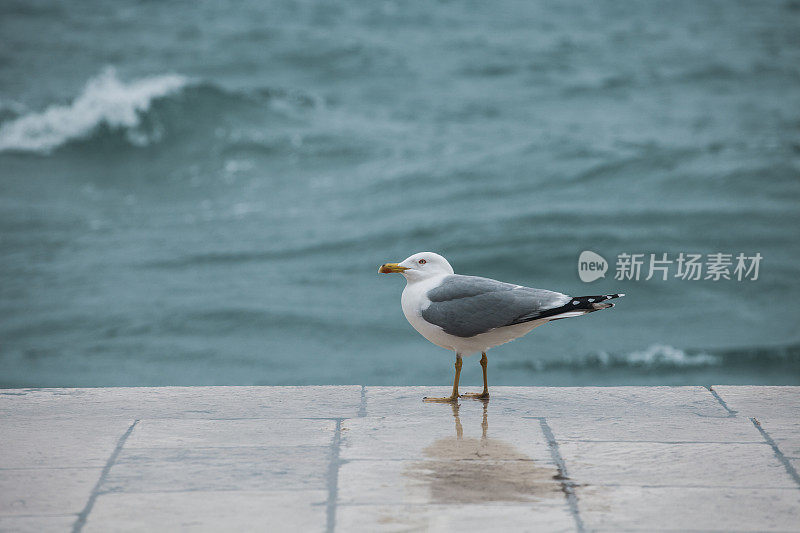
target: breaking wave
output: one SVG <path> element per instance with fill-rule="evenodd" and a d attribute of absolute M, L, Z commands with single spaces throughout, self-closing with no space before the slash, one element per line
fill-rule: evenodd
<path fill-rule="evenodd" d="M 616 354 L 605 352 L 592 353 L 565 361 L 567 367 L 617 367 L 650 368 L 654 367 L 665 368 L 677 368 L 715 366 L 720 364 L 723 359 L 720 355 L 711 354 L 704 351 L 688 352 L 672 346 L 660 344 L 654 344 L 644 349 L 628 353 Z"/>
<path fill-rule="evenodd" d="M 790 371 L 800 367 L 800 345 L 734 348 L 723 350 L 683 350 L 669 345 L 655 344 L 644 349 L 625 353 L 596 352 L 572 357 L 563 357 L 551 360 L 539 360 L 519 362 L 509 362 L 503 365 L 507 368 L 523 368 L 539 372 L 551 370 L 606 370 L 676 371 L 709 368 L 742 369 L 778 366 Z"/>
<path fill-rule="evenodd" d="M 118 78 L 115 69 L 108 68 L 88 81 L 79 95 L 69 105 L 52 105 L 43 111 L 25 114 L 7 122 L 0 127 L 0 151 L 14 151 L 48 153 L 70 141 L 87 138 L 99 127 L 104 125 L 113 130 L 124 130 L 126 140 L 135 145 L 145 145 L 152 141 L 152 136 L 138 130 L 143 114 L 147 112 L 154 100 L 178 92 L 190 83 L 186 77 L 175 74 L 168 74 L 143 78 L 126 83 Z"/>
<path fill-rule="evenodd" d="M 712 366 L 721 363 L 723 357 L 703 352 L 693 353 L 688 353 L 683 350 L 668 345 L 654 344 L 643 350 L 631 352 L 620 357 L 615 357 L 604 352 L 598 355 L 598 360 L 605 366 L 621 362 L 629 366 L 668 366 L 679 367 Z"/>

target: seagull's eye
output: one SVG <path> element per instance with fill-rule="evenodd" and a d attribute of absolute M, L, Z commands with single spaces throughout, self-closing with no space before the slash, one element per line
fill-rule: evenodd
<path fill-rule="evenodd" d="M 425 259 L 421 259 L 417 262 L 421 265 L 422 265 L 426 264 L 426 260 Z"/>

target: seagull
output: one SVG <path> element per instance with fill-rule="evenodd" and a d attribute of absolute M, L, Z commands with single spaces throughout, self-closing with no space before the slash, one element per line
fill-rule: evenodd
<path fill-rule="evenodd" d="M 457 275 L 447 260 L 434 252 L 419 252 L 398 263 L 385 263 L 379 269 L 379 273 L 401 273 L 407 281 L 401 299 L 402 310 L 409 323 L 424 337 L 435 345 L 455 352 L 455 376 L 451 396 L 441 398 L 422 398 L 426 402 L 456 402 L 459 397 L 489 400 L 486 351 L 493 347 L 509 342 L 526 334 L 536 327 L 551 321 L 579 316 L 615 306 L 607 300 L 625 296 L 621 294 L 573 297 L 562 293 L 512 284 L 475 276 Z M 483 372 L 483 393 L 469 393 L 459 396 L 458 389 L 462 358 L 480 352 L 482 356 L 480 362 Z"/>

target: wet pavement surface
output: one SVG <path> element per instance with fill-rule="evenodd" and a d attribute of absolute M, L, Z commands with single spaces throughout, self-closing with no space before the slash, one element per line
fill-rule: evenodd
<path fill-rule="evenodd" d="M 442 392 L 433 387 L 191 387 L 0 390 L 0 531 L 488 531 L 800 531 L 800 387 L 717 386 L 713 387 L 494 387 L 489 402 L 463 398 L 458 404 L 428 404 L 420 399 Z"/>

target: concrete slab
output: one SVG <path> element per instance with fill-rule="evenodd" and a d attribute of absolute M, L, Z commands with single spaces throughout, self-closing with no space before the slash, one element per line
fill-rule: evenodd
<path fill-rule="evenodd" d="M 357 416 L 361 403 L 361 386 L 247 387 L 213 387 L 154 387 L 75 389 L 25 389 L 0 391 L 0 419 L 10 416 L 17 417 L 61 418 L 80 417 L 141 419 L 152 418 L 297 418 L 301 417 L 334 418 Z"/>
<path fill-rule="evenodd" d="M 628 417 L 642 418 L 664 416 L 679 417 L 726 417 L 728 413 L 704 387 L 581 387 L 569 388 L 547 387 L 498 387 L 497 394 L 502 398 L 506 398 L 499 407 L 504 408 L 518 415 L 537 416 L 551 418 L 583 416 Z"/>
<path fill-rule="evenodd" d="M 575 532 L 575 522 L 566 504 L 553 505 L 517 506 L 482 504 L 446 505 L 425 506 L 403 505 L 371 505 L 361 506 L 343 505 L 338 508 L 336 522 L 337 530 L 351 532 L 434 532 L 457 531 L 549 532 Z"/>
<path fill-rule="evenodd" d="M 157 532 L 187 531 L 192 532 L 246 531 L 326 531 L 326 499 L 328 494 L 324 491 L 278 492 L 249 492 L 237 491 L 209 492 L 187 492 L 128 494 L 104 494 L 99 496 L 83 530 L 87 533 L 128 532 L 152 531 Z"/>
<path fill-rule="evenodd" d="M 426 527 L 435 524 L 459 523 L 463 505 L 499 504 L 510 502 L 536 502 L 564 507 L 566 503 L 550 448 L 539 421 L 491 414 L 491 408 L 483 401 L 460 405 L 429 404 L 429 417 L 368 417 L 343 421 L 340 456 L 344 463 L 339 469 L 338 502 L 344 504 L 402 504 L 388 509 L 369 508 L 369 516 L 375 520 L 388 520 L 397 527 Z M 447 504 L 437 516 L 418 510 L 412 521 L 402 519 L 405 505 Z M 527 506 L 525 516 L 529 516 L 532 507 Z"/>
<path fill-rule="evenodd" d="M 193 419 L 155 419 L 138 421 L 100 489 L 104 492 L 214 491 L 231 490 L 324 490 L 336 427 L 336 421 L 303 419 L 245 419 L 223 420 Z"/>
<path fill-rule="evenodd" d="M 225 420 L 181 419 L 139 420 L 125 444 L 127 448 L 145 448 L 174 447 L 187 448 L 210 447 L 272 446 L 329 446 L 333 439 L 337 422 L 330 420 L 286 419 L 247 419 Z"/>
<path fill-rule="evenodd" d="M 579 484 L 608 485 L 737 487 L 760 488 L 798 488 L 794 480 L 787 474 L 784 466 L 775 456 L 771 447 L 766 444 L 745 444 L 689 443 L 671 444 L 659 443 L 579 442 L 570 441 L 559 443 L 559 449 L 567 465 L 570 477 Z"/>
<path fill-rule="evenodd" d="M 0 516 L 0 530 L 4 533 L 28 533 L 67 532 L 72 530 L 72 526 L 77 519 L 77 515 L 65 515 L 61 516 Z"/>
<path fill-rule="evenodd" d="M 763 443 L 764 439 L 748 418 L 737 418 L 667 417 L 663 416 L 649 417 L 577 417 L 548 418 L 547 421 L 558 441 L 572 440 L 601 442 L 605 441 L 624 442 L 713 442 L 728 443 L 732 442 L 753 443 Z"/>
<path fill-rule="evenodd" d="M 800 523 L 800 492 L 796 489 L 668 488 L 590 486 L 577 488 L 579 513 L 588 531 L 712 531 L 739 532 L 775 531 L 788 532 L 797 530 Z"/>
<path fill-rule="evenodd" d="M 464 456 L 476 459 L 491 459 L 493 454 L 511 454 L 531 460 L 552 464 L 552 456 L 546 439 L 543 434 L 538 419 L 517 419 L 506 416 L 477 416 L 467 415 L 458 417 L 448 416 L 427 418 L 397 417 L 372 417 L 346 420 L 342 423 L 341 458 L 345 460 L 370 459 L 375 460 L 417 460 L 426 458 L 434 447 L 451 443 L 462 447 Z M 469 446 L 473 447 L 470 452 L 465 449 Z M 494 459 L 508 458 L 500 455 Z"/>
<path fill-rule="evenodd" d="M 101 468 L 44 468 L 42 469 L 18 469 L 0 470 L 0 516 L 41 515 L 74 514 L 81 512 L 101 474 Z"/>
<path fill-rule="evenodd" d="M 354 461 L 343 464 L 339 470 L 338 489 L 338 503 L 344 505 L 363 504 L 376 505 L 388 503 L 408 505 L 445 504 L 516 503 L 529 502 L 560 505 L 566 501 L 559 481 L 555 479 L 558 472 L 552 465 L 541 465 L 533 461 L 519 460 L 495 461 L 452 460 L 449 449 L 443 459 L 433 459 L 418 461 Z"/>
<path fill-rule="evenodd" d="M 797 419 L 800 408 L 800 386 L 740 386 L 716 385 L 711 388 L 719 395 L 729 408 L 737 412 L 739 417 L 774 418 L 780 418 Z"/>
<path fill-rule="evenodd" d="M 0 468 L 67 467 L 103 467 L 114 449 L 118 440 L 127 430 L 133 421 L 122 419 L 98 419 L 94 418 L 46 419 L 15 417 L 12 423 L 0 421 L 0 440 L 3 444 L 0 456 Z"/>
<path fill-rule="evenodd" d="M 124 449 L 111 469 L 101 488 L 103 492 L 148 492 L 241 490 L 252 491 L 285 490 L 325 490 L 327 483 L 327 474 L 331 451 L 329 447 L 310 447 L 284 446 L 280 447 L 204 448 L 142 448 Z"/>

